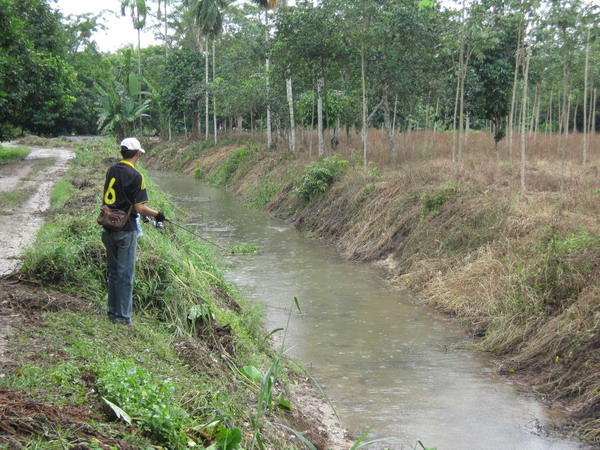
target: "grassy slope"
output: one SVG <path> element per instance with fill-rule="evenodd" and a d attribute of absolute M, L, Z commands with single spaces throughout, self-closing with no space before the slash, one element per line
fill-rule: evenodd
<path fill-rule="evenodd" d="M 600 224 L 600 202 L 595 171 L 569 168 L 567 188 L 562 196 L 558 191 L 560 185 L 559 164 L 536 159 L 528 176 L 529 192 L 523 194 L 518 187 L 518 172 L 502 162 L 483 163 L 476 159 L 466 160 L 462 181 L 454 182 L 452 165 L 440 158 L 433 158 L 428 162 L 408 161 L 399 169 L 382 171 L 375 168 L 365 175 L 360 160 L 344 175 L 338 177 L 326 193 L 308 202 L 300 200 L 295 191 L 309 161 L 305 153 L 268 152 L 240 141 L 217 149 L 163 145 L 153 153 L 155 164 L 202 175 L 209 182 L 226 185 L 250 204 L 267 209 L 312 234 L 333 243 L 350 259 L 381 262 L 389 268 L 392 283 L 418 293 L 422 301 L 455 316 L 472 330 L 478 347 L 501 356 L 500 372 L 529 381 L 544 398 L 564 401 L 575 426 L 590 439 L 600 441 Z"/>
<path fill-rule="evenodd" d="M 106 167 L 117 159 L 112 144 L 89 144 L 78 149 L 72 168 L 56 186 L 47 223 L 40 232 L 35 246 L 26 256 L 24 274 L 49 292 L 43 292 L 39 287 L 7 284 L 0 301 L 7 312 L 23 318 L 15 323 L 8 355 L 15 363 L 4 368 L 0 381 L 0 396 L 14 408 L 35 403 L 37 420 L 27 429 L 13 420 L 14 434 L 0 433 L 0 445 L 15 439 L 31 448 L 59 448 L 77 443 L 115 445 L 121 448 L 141 448 L 153 443 L 175 448 L 186 447 L 189 439 L 207 444 L 218 437 L 225 439 L 225 430 L 239 429 L 244 448 L 255 447 L 253 422 L 260 426 L 263 442 L 269 448 L 297 448 L 290 434 L 264 425 L 269 420 L 303 427 L 302 432 L 310 431 L 311 423 L 300 411 L 288 414 L 276 407 L 273 413 L 255 417 L 259 386 L 241 373 L 242 366 L 254 366 L 264 372 L 274 365 L 275 358 L 260 324 L 260 312 L 256 306 L 246 303 L 233 286 L 225 281 L 211 250 L 189 236 L 172 229 L 158 230 L 148 225 L 138 243 L 138 259 L 134 295 L 134 328 L 113 325 L 105 318 L 104 250 L 94 221 Z M 135 419 L 130 427 L 110 420 L 112 413 L 103 398 L 119 406 Z M 174 206 L 164 199 L 147 178 L 152 205 L 172 216 Z M 273 396 L 287 389 L 278 381 L 273 388 Z M 9 412 L 2 410 L 0 416 L 8 421 Z"/>

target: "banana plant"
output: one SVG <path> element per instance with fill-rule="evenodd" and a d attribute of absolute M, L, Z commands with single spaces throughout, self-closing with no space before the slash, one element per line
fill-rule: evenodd
<path fill-rule="evenodd" d="M 135 129 L 135 123 L 142 117 L 148 116 L 145 112 L 149 109 L 151 100 L 150 93 L 141 90 L 141 83 L 138 75 L 130 74 L 127 86 L 116 82 L 109 91 L 95 82 L 95 87 L 99 94 L 99 98 L 96 108 L 98 115 L 98 126 L 99 132 L 108 131 L 114 134 L 118 140 L 131 135 Z M 140 104 L 137 100 L 141 95 L 147 97 Z"/>

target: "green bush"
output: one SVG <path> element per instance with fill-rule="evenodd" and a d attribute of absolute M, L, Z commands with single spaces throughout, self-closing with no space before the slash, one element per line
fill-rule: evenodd
<path fill-rule="evenodd" d="M 348 161 L 341 158 L 337 155 L 335 155 L 324 159 L 315 161 L 307 166 L 303 175 L 295 189 L 296 195 L 301 199 L 305 201 L 310 201 L 316 197 L 326 192 L 333 183 L 335 179 L 347 171 L 350 165 Z"/>
<path fill-rule="evenodd" d="M 457 195 L 457 190 L 455 186 L 451 183 L 447 183 L 443 188 L 435 192 L 429 193 L 425 193 L 421 194 L 420 199 L 425 210 L 421 213 L 421 217 L 425 217 L 430 214 L 436 211 L 451 198 Z"/>
<path fill-rule="evenodd" d="M 106 400 L 120 408 L 129 416 L 149 435 L 158 438 L 163 443 L 172 447 L 185 448 L 187 440 L 182 428 L 188 423 L 188 414 L 173 401 L 174 386 L 171 381 L 159 381 L 152 377 L 144 368 L 130 360 L 116 359 L 98 368 L 96 381 L 101 393 Z"/>

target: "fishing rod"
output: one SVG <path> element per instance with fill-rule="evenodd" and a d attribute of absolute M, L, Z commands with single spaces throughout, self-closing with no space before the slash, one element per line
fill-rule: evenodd
<path fill-rule="evenodd" d="M 229 252 L 229 250 L 210 240 L 198 234 L 183 226 L 168 219 L 165 219 L 165 221 L 201 239 L 207 242 L 224 251 Z M 158 227 L 159 229 L 158 224 L 161 222 L 157 222 L 157 229 Z"/>

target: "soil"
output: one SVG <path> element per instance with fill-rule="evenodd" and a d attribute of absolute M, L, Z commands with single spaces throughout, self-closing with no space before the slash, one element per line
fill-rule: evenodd
<path fill-rule="evenodd" d="M 18 270 L 22 264 L 19 259 L 24 249 L 32 244 L 38 231 L 44 222 L 44 213 L 50 205 L 49 197 L 54 184 L 66 170 L 68 166 L 68 160 L 75 155 L 71 150 L 57 148 L 53 149 L 33 148 L 25 161 L 0 167 L 0 192 L 8 192 L 20 189 L 32 189 L 33 193 L 24 204 L 13 208 L 8 208 L 0 204 L 0 272 L 0 276 L 9 274 Z M 41 160 L 49 160 L 53 162 L 44 169 L 28 178 L 35 163 Z M 2 144 L 7 147 L 13 144 Z"/>
<path fill-rule="evenodd" d="M 0 204 L 0 288 L 0 379 L 19 370 L 17 363 L 10 358 L 7 351 L 9 339 L 20 326 L 45 326 L 41 316 L 42 311 L 88 311 L 93 306 L 84 300 L 58 292 L 50 292 L 38 285 L 27 280 L 19 273 L 23 251 L 34 242 L 36 234 L 44 223 L 45 213 L 50 204 L 49 197 L 54 184 L 66 171 L 69 159 L 75 156 L 71 150 L 57 148 L 53 149 L 33 148 L 27 159 L 22 162 L 0 166 L 0 193 L 26 189 L 32 192 L 24 204 L 13 208 Z M 25 393 L 0 387 L 0 447 L 21 448 L 27 437 L 36 436 L 43 441 L 50 430 L 69 429 L 77 438 L 78 444 L 70 448 L 89 448 L 86 443 L 92 442 L 103 448 L 131 448 L 127 443 L 116 440 L 88 425 L 92 421 L 103 421 L 91 407 L 60 407 L 34 401 Z M 331 408 L 324 400 L 320 392 L 306 379 L 297 379 L 290 387 L 289 398 L 296 407 L 287 417 L 291 426 L 304 434 L 317 448 L 338 450 L 350 448 L 353 444 L 350 435 L 341 426 Z M 193 354 L 198 362 L 198 341 L 188 340 L 174 344 L 185 360 L 185 353 Z M 36 173 L 34 167 L 41 160 L 50 160 L 44 169 Z M 206 366 L 215 370 L 215 365 L 209 362 Z M 226 340 L 218 343 L 226 349 Z"/>

